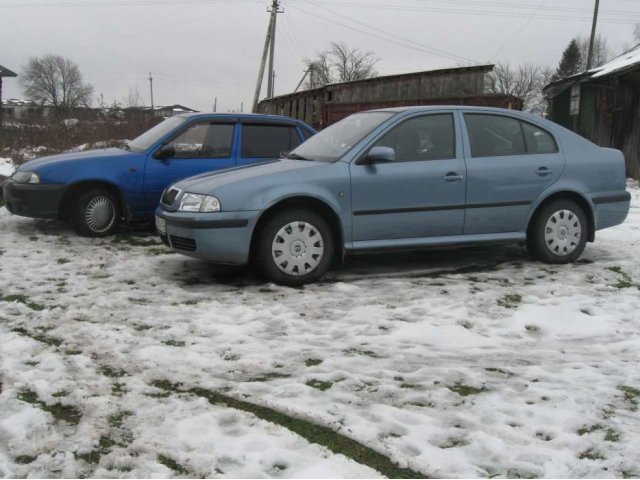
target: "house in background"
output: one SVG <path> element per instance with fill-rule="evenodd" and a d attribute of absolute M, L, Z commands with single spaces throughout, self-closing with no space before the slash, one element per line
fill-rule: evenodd
<path fill-rule="evenodd" d="M 177 105 L 163 106 L 157 106 L 153 108 L 154 115 L 160 117 L 171 117 L 178 114 L 187 113 L 197 112 L 197 111 L 185 106 L 176 104 Z"/>
<path fill-rule="evenodd" d="M 597 68 L 556 81 L 546 86 L 544 91 L 549 104 L 549 119 L 579 134 L 600 146 L 615 148 L 623 151 L 627 164 L 627 175 L 640 179 L 640 44 L 611 61 Z"/>
<path fill-rule="evenodd" d="M 36 118 L 45 118 L 50 116 L 53 110 L 53 107 L 49 105 L 43 105 L 29 100 L 19 99 L 8 99 L 2 101 L 2 115 L 6 118 L 16 120 L 20 120 Z"/>
<path fill-rule="evenodd" d="M 318 129 L 324 128 L 355 112 L 372 109 L 416 105 L 467 105 L 486 106 L 521 109 L 520 103 L 514 96 L 506 95 L 487 94 L 487 76 L 493 69 L 493 65 L 476 66 L 425 71 L 376 77 L 362 80 L 330 84 L 325 86 L 280 96 L 261 101 L 258 106 L 258 113 L 284 115 L 299 119 Z"/>

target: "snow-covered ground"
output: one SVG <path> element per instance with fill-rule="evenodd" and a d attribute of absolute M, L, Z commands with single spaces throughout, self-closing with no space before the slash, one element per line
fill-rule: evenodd
<path fill-rule="evenodd" d="M 324 283 L 293 289 L 262 283 L 250 274 L 232 274 L 168 251 L 151 236 L 123 234 L 110 240 L 80 239 L 61 223 L 16 217 L 0 211 L 0 477 L 159 477 L 182 476 L 279 477 L 372 477 L 380 474 L 365 464 L 329 450 L 282 422 L 261 419 L 225 401 L 208 401 L 195 387 L 260 406 L 330 429 L 381 453 L 400 465 L 432 477 L 615 477 L 640 476 L 640 185 L 632 183 L 633 206 L 626 224 L 600 232 L 576 265 L 552 266 L 532 262 L 521 247 L 490 247 L 356 258 L 334 271 Z"/>
<path fill-rule="evenodd" d="M 13 173 L 14 169 L 13 163 L 12 163 L 11 159 L 5 158 L 0 158 L 0 176 L 9 177 Z"/>

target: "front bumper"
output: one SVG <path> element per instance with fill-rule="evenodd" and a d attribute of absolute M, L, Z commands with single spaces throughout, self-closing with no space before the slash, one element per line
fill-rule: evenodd
<path fill-rule="evenodd" d="M 50 218 L 54 219 L 58 218 L 59 206 L 67 185 L 55 184 L 23 184 L 14 182 L 10 178 L 4 181 L 2 188 L 2 194 L 7 209 L 14 214 L 28 217 L 39 218 Z"/>
<path fill-rule="evenodd" d="M 248 263 L 251 244 L 252 233 L 259 216 L 260 211 L 227 212 L 205 213 L 170 212 L 158 207 L 155 215 L 165 221 L 165 232 L 157 231 L 163 242 L 173 250 L 178 253 L 220 264 L 240 265 Z"/>

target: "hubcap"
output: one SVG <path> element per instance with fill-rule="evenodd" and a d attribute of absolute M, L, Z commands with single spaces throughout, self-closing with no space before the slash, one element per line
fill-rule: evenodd
<path fill-rule="evenodd" d="M 573 212 L 569 210 L 559 210 L 549 217 L 545 227 L 545 242 L 549 250 L 557 256 L 565 256 L 571 254 L 579 245 L 581 238 L 581 225 L 578 216 Z"/>
<path fill-rule="evenodd" d="M 272 243 L 272 257 L 277 267 L 283 272 L 289 275 L 296 276 L 306 275 L 316 269 L 322 258 L 324 251 L 324 245 L 322 236 L 318 230 L 312 225 L 306 222 L 301 221 L 297 222 L 292 222 L 282 227 L 276 234 Z"/>
<path fill-rule="evenodd" d="M 96 233 L 103 233 L 112 227 L 116 219 L 116 208 L 112 201 L 109 197 L 103 195 L 99 195 L 92 198 L 85 211 L 85 218 L 86 224 L 90 230 Z"/>

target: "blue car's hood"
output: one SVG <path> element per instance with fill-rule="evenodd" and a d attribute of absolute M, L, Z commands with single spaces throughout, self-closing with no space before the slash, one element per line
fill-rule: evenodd
<path fill-rule="evenodd" d="M 218 171 L 209 172 L 185 179 L 177 183 L 178 188 L 195 193 L 207 193 L 218 188 L 223 186 L 257 178 L 301 169 L 326 166 L 330 164 L 322 162 L 295 160 L 288 160 L 282 159 L 264 163 L 253 164 L 235 168 Z"/>
<path fill-rule="evenodd" d="M 81 161 L 95 158 L 129 156 L 134 152 L 131 152 L 116 148 L 88 150 L 77 152 L 63 153 L 39 158 L 31 160 L 23 164 L 19 168 L 20 171 L 31 171 L 39 168 L 46 167 L 64 162 L 70 162 Z"/>

